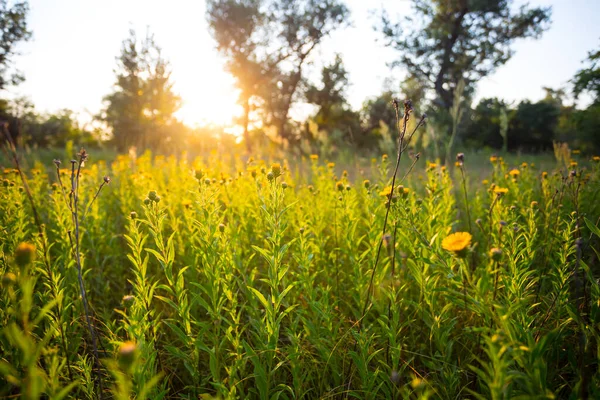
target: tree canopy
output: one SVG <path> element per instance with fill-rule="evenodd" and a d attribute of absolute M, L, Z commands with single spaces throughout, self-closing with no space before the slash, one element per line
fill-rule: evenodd
<path fill-rule="evenodd" d="M 211 32 L 217 43 L 217 49 L 226 59 L 227 69 L 235 76 L 237 85 L 240 90 L 240 102 L 244 108 L 243 127 L 247 138 L 251 110 L 260 110 L 261 122 L 267 126 L 274 126 L 280 138 L 289 142 L 294 139 L 288 128 L 289 112 L 292 105 L 298 97 L 298 91 L 302 82 L 305 66 L 310 55 L 326 36 L 346 23 L 349 12 L 345 4 L 338 0 L 208 0 L 206 16 Z"/>
<path fill-rule="evenodd" d="M 454 91 L 461 80 L 465 82 L 465 95 L 469 95 L 478 81 L 494 72 L 498 67 L 506 63 L 514 53 L 512 46 L 515 40 L 528 37 L 538 38 L 549 26 L 551 9 L 542 7 L 530 7 L 526 5 L 515 7 L 512 0 L 413 0 L 414 16 L 407 17 L 404 21 L 394 23 L 386 12 L 382 13 L 381 22 L 378 28 L 383 35 L 386 45 L 398 51 L 400 57 L 392 65 L 405 67 L 408 73 L 436 93 L 436 104 L 447 110 L 452 107 L 454 99 Z"/>
<path fill-rule="evenodd" d="M 130 31 L 130 36 L 123 41 L 120 55 L 117 59 L 115 90 L 104 98 L 105 107 L 99 117 L 112 129 L 114 145 L 121 151 L 127 150 L 131 146 L 151 147 L 156 148 L 173 139 L 171 127 L 179 125 L 173 115 L 180 107 L 180 98 L 172 90 L 171 74 L 169 64 L 162 56 L 160 47 L 156 43 L 152 35 L 148 34 L 140 43 L 134 31 Z"/>
<path fill-rule="evenodd" d="M 573 79 L 573 92 L 576 97 L 585 92 L 589 92 L 594 98 L 594 103 L 599 104 L 600 102 L 600 50 L 590 51 L 587 60 L 584 61 L 588 64 L 588 67 L 579 70 Z"/>
<path fill-rule="evenodd" d="M 15 71 L 10 71 L 13 56 L 17 54 L 16 50 L 16 46 L 19 42 L 30 40 L 31 34 L 28 28 L 26 17 L 29 10 L 29 6 L 27 1 L 18 2 L 9 7 L 6 0 L 0 0 L 0 90 L 4 89 L 7 85 L 20 83 L 24 78 L 21 74 Z"/>

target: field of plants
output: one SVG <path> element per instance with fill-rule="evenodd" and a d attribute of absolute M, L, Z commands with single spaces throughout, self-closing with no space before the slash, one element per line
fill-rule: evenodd
<path fill-rule="evenodd" d="M 476 163 L 467 152 L 446 164 L 405 154 L 396 175 L 396 154 L 344 165 L 317 155 L 290 160 L 215 153 L 203 158 L 122 155 L 107 164 L 84 151 L 44 164 L 21 152 L 17 166 L 5 152 L 0 189 L 0 398 L 49 399 L 183 399 L 220 398 L 298 399 L 302 398 L 419 399 L 599 398 L 600 298 L 599 274 L 600 158 L 557 146 L 555 161 L 543 167 L 513 155 L 492 156 Z"/>

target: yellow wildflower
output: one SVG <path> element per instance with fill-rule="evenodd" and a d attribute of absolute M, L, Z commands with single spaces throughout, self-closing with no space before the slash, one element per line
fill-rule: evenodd
<path fill-rule="evenodd" d="M 381 196 L 387 197 L 389 198 L 392 193 L 392 186 L 387 186 L 378 194 Z"/>
<path fill-rule="evenodd" d="M 442 249 L 452 252 L 463 258 L 469 245 L 471 244 L 472 236 L 469 232 L 457 232 L 450 235 L 443 239 L 442 244 Z"/>
<path fill-rule="evenodd" d="M 490 161 L 493 165 L 494 164 L 498 161 L 498 157 L 496 156 L 492 156 L 490 157 Z"/>
<path fill-rule="evenodd" d="M 496 187 L 494 187 L 493 190 L 494 193 L 498 195 L 502 195 L 508 193 L 508 188 Z"/>
<path fill-rule="evenodd" d="M 511 176 L 514 178 L 515 178 L 520 175 L 520 171 L 518 169 L 514 169 L 510 171 L 509 174 Z"/>
<path fill-rule="evenodd" d="M 310 157 L 311 160 L 315 161 L 319 159 L 319 156 L 316 154 L 311 154 Z"/>

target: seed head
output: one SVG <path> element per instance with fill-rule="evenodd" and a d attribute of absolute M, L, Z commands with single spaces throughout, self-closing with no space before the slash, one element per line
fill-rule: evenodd
<path fill-rule="evenodd" d="M 363 183 L 363 185 L 365 189 L 369 189 L 370 185 L 371 185 L 369 180 L 364 180 Z"/>
<path fill-rule="evenodd" d="M 130 218 L 133 220 L 137 219 L 137 213 L 134 211 L 133 210 L 130 214 Z"/>
<path fill-rule="evenodd" d="M 88 159 L 88 154 L 84 148 L 81 148 L 80 152 L 78 154 L 79 159 L 82 164 Z"/>
<path fill-rule="evenodd" d="M 218 228 L 219 232 L 223 233 L 225 230 L 225 225 L 221 223 L 222 224 L 219 224 Z"/>
<path fill-rule="evenodd" d="M 60 167 L 61 163 L 61 161 L 57 159 L 54 159 L 53 162 L 56 166 L 58 168 Z"/>
<path fill-rule="evenodd" d="M 390 379 L 393 384 L 396 385 L 400 384 L 400 375 L 395 369 L 391 374 Z"/>
<path fill-rule="evenodd" d="M 392 237 L 391 234 L 387 233 L 383 235 L 383 243 L 386 248 L 390 245 Z"/>
<path fill-rule="evenodd" d="M 281 185 L 283 189 L 284 189 L 288 188 L 288 184 L 286 182 L 282 182 Z"/>
<path fill-rule="evenodd" d="M 464 164 L 464 153 L 458 153 L 456 157 L 457 161 L 458 162 L 462 164 L 463 162 Z"/>
<path fill-rule="evenodd" d="M 112 179 L 108 176 L 104 176 L 103 179 L 103 180 L 105 184 L 109 184 L 111 180 Z"/>
<path fill-rule="evenodd" d="M 267 178 L 270 182 L 271 181 L 275 178 L 275 176 L 272 171 L 271 171 L 267 173 Z"/>

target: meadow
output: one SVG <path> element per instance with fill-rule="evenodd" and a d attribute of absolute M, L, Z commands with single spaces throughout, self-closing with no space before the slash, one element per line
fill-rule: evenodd
<path fill-rule="evenodd" d="M 600 158 L 558 146 L 554 156 L 461 155 L 447 164 L 406 155 L 395 176 L 395 154 L 347 164 L 315 155 L 291 159 L 215 153 L 199 158 L 127 154 L 106 163 L 83 151 L 52 162 L 38 162 L 33 155 L 22 154 L 18 169 L 5 154 L 0 189 L 0 398 L 49 399 L 187 399 L 212 398 L 309 399 L 313 398 L 398 399 L 551 399 L 600 398 L 600 376 L 598 372 L 600 305 L 599 266 Z"/>

